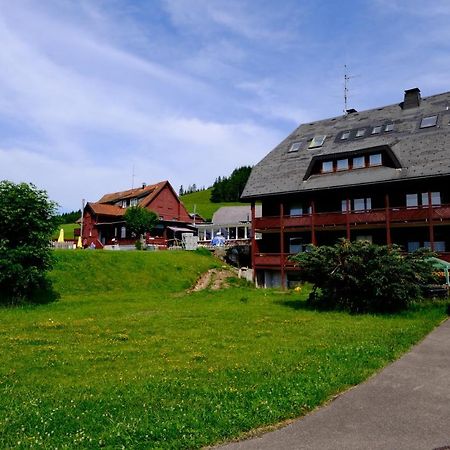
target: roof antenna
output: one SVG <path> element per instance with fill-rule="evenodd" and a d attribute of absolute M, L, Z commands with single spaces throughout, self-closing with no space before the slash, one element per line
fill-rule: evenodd
<path fill-rule="evenodd" d="M 344 111 L 343 109 L 344 115 L 347 115 L 348 105 L 348 82 L 350 79 L 350 77 L 347 72 L 347 66 L 345 63 L 344 68 Z"/>
<path fill-rule="evenodd" d="M 132 168 L 132 187 L 130 188 L 134 189 L 135 172 L 135 166 L 133 163 Z"/>

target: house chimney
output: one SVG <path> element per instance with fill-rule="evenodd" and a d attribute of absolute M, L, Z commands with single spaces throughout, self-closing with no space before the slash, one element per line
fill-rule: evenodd
<path fill-rule="evenodd" d="M 407 109 L 419 107 L 421 102 L 420 89 L 416 88 L 412 88 L 412 89 L 405 90 L 404 99 L 403 103 L 402 104 L 402 109 Z"/>
<path fill-rule="evenodd" d="M 347 109 L 346 112 L 348 114 L 353 114 L 357 112 L 357 110 L 353 108 L 349 109 Z"/>
<path fill-rule="evenodd" d="M 142 184 L 142 188 L 143 190 L 146 186 L 146 184 L 144 181 Z"/>

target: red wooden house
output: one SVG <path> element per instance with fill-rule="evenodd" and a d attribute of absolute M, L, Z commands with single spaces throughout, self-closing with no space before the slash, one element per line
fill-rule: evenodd
<path fill-rule="evenodd" d="M 288 256 L 306 250 L 308 244 L 333 244 L 339 237 L 354 240 L 368 240 L 377 244 L 399 244 L 407 252 L 422 247 L 429 247 L 439 253 L 443 259 L 450 260 L 450 92 L 421 99 L 419 88 L 406 90 L 401 103 L 361 112 L 350 110 L 342 116 L 301 125 L 254 167 L 242 196 L 243 200 L 252 201 L 253 212 L 256 200 L 262 202 L 262 217 L 258 218 L 253 214 L 253 266 L 258 284 L 265 286 L 278 285 L 285 286 L 296 280 L 296 272 Z"/>
<path fill-rule="evenodd" d="M 83 242 L 86 247 L 93 242 L 97 248 L 116 243 L 130 245 L 137 240 L 127 229 L 124 217 L 126 209 L 131 206 L 139 206 L 147 208 L 158 214 L 159 222 L 151 232 L 146 237 L 147 243 L 165 247 L 170 245 L 177 239 L 181 238 L 181 232 L 194 232 L 196 228 L 191 225 L 192 220 L 183 204 L 168 181 L 164 181 L 151 185 L 143 185 L 139 188 L 104 195 L 98 202 L 88 202 L 85 207 L 83 217 Z"/>

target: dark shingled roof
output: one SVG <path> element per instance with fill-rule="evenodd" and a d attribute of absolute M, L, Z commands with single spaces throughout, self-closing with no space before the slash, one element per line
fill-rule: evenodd
<path fill-rule="evenodd" d="M 420 106 L 403 109 L 401 103 L 301 125 L 254 167 L 242 195 L 242 200 L 286 193 L 305 192 L 315 190 L 384 182 L 390 182 L 425 177 L 450 175 L 450 92 L 420 99 Z M 307 176 L 312 157 L 321 158 L 328 155 L 350 154 L 386 145 L 398 161 L 400 168 L 390 167 L 376 167 L 350 171 Z M 367 137 L 340 140 L 341 132 L 362 128 L 369 128 Z M 394 130 L 376 135 L 369 134 L 374 126 L 394 123 Z M 421 118 L 438 115 L 437 126 L 420 129 Z M 323 146 L 312 149 L 307 148 L 310 141 L 316 135 L 327 135 Z M 300 150 L 294 152 L 288 152 L 293 142 L 301 142 Z"/>

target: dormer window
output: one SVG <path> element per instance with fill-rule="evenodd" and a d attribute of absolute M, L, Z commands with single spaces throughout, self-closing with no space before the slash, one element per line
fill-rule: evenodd
<path fill-rule="evenodd" d="M 357 156 L 359 157 L 354 157 L 352 161 L 352 168 L 355 169 L 364 168 L 365 166 L 365 157 L 363 156 Z"/>
<path fill-rule="evenodd" d="M 326 138 L 326 135 L 316 135 L 318 136 L 314 136 L 310 143 L 308 148 L 310 149 L 317 148 L 322 146 Z"/>
<path fill-rule="evenodd" d="M 356 138 L 361 137 L 363 137 L 365 135 L 366 131 L 366 129 L 364 128 L 360 129 L 358 129 L 355 136 Z"/>
<path fill-rule="evenodd" d="M 130 206 L 137 206 L 138 202 L 138 199 L 136 198 L 134 198 L 130 200 Z"/>
<path fill-rule="evenodd" d="M 338 160 L 337 161 L 336 170 L 340 171 L 341 170 L 348 170 L 349 168 L 349 163 L 348 159 L 340 159 Z"/>
<path fill-rule="evenodd" d="M 420 124 L 420 128 L 427 128 L 436 126 L 438 116 L 436 115 L 433 116 L 423 117 Z"/>
<path fill-rule="evenodd" d="M 378 154 L 373 154 L 369 156 L 369 166 L 377 166 L 382 165 L 382 157 L 381 153 L 376 153 Z"/>
<path fill-rule="evenodd" d="M 300 148 L 301 146 L 301 142 L 293 142 L 288 151 L 289 153 L 293 152 L 297 152 Z"/>

